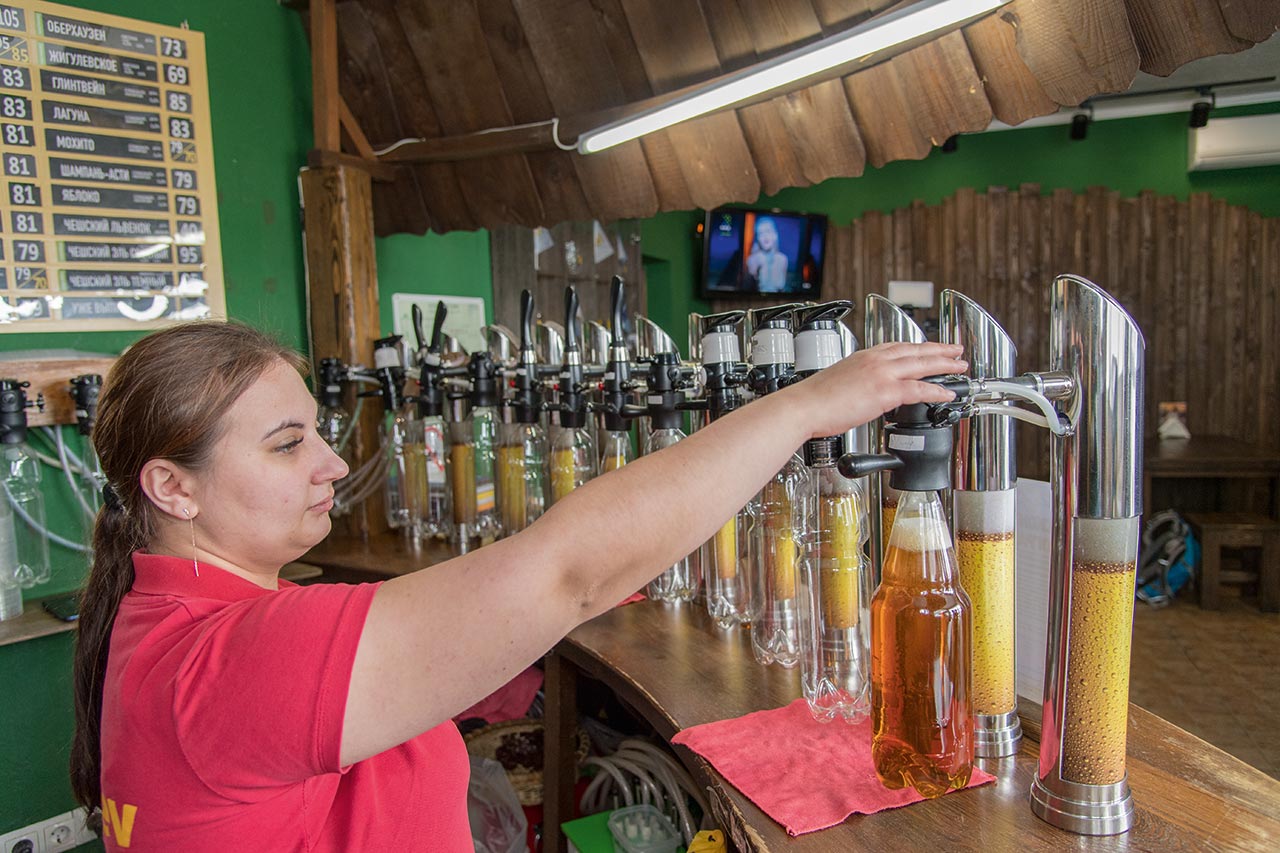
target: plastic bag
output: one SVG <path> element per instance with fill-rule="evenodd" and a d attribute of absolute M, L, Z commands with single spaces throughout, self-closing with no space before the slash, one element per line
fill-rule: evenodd
<path fill-rule="evenodd" d="M 472 837 L 477 853 L 522 853 L 527 850 L 527 837 L 528 823 L 515 791 L 501 764 L 497 761 L 471 756 L 471 772 L 467 801 Z"/>

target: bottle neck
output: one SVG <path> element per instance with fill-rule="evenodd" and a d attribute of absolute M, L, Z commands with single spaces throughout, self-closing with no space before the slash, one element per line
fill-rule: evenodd
<path fill-rule="evenodd" d="M 900 493 L 883 570 L 884 580 L 896 584 L 917 584 L 923 582 L 949 586 L 956 584 L 957 574 L 956 559 L 941 500 L 938 493 L 933 491 L 904 491 Z"/>

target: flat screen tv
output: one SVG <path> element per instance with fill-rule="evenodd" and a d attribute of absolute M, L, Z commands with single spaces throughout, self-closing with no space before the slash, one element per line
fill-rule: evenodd
<path fill-rule="evenodd" d="M 703 257 L 700 296 L 705 299 L 753 297 L 816 300 L 820 297 L 825 244 L 826 216 L 743 208 L 718 208 L 707 212 L 703 230 Z"/>

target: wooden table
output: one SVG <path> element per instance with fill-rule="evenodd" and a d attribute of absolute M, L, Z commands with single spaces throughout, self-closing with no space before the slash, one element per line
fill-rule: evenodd
<path fill-rule="evenodd" d="M 982 763 L 997 776 L 997 783 L 871 816 L 855 816 L 837 827 L 793 839 L 693 752 L 676 745 L 675 752 L 699 785 L 707 789 L 716 821 L 740 849 L 801 851 L 910 850 L 925 853 L 955 850 L 1269 850 L 1280 847 L 1280 782 L 1150 713 L 1130 705 L 1127 769 L 1137 808 L 1134 829 L 1122 836 L 1086 838 L 1054 829 L 1031 814 L 1027 795 L 1038 760 L 1039 704 L 1023 706 L 1025 739 L 1017 757 Z M 781 706 L 800 695 L 798 671 L 756 665 L 745 631 L 718 632 L 701 608 L 669 606 L 650 601 L 614 609 L 576 629 L 547 656 L 545 849 L 557 853 L 566 847 L 558 825 L 572 813 L 572 730 L 576 720 L 576 679 L 583 675 L 603 681 L 668 740 L 682 728 Z"/>
<path fill-rule="evenodd" d="M 1197 436 L 1187 439 L 1155 440 L 1146 443 L 1144 455 L 1144 495 L 1151 500 L 1153 479 L 1213 479 L 1217 480 L 1252 479 L 1270 479 L 1270 505 L 1267 513 L 1280 521 L 1280 452 L 1266 450 L 1227 436 Z"/>

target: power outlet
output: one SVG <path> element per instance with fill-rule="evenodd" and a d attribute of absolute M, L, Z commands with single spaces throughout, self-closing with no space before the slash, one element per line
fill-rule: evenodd
<path fill-rule="evenodd" d="M 3 843 L 0 847 L 1 853 L 45 853 L 41 830 L 37 827 L 27 827 L 7 835 L 0 839 Z"/>
<path fill-rule="evenodd" d="M 50 819 L 43 826 L 44 853 L 56 853 L 60 851 L 69 850 L 78 846 L 77 833 L 74 827 L 72 813 L 68 813 L 58 818 Z"/>

